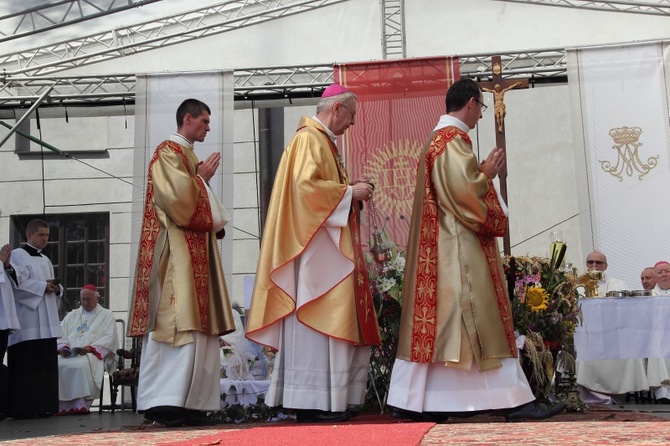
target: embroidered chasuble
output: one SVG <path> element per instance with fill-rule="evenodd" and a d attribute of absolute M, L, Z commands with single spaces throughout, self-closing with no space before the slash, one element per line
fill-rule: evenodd
<path fill-rule="evenodd" d="M 453 125 L 437 129 L 424 148 L 419 164 L 416 189 L 406 256 L 403 301 L 397 358 L 420 363 L 444 362 L 447 366 L 469 370 L 474 360 L 481 372 L 501 367 L 500 358 L 516 357 L 512 318 L 499 252 L 495 238 L 507 233 L 508 222 L 492 182 L 480 173 L 468 134 Z"/>
<path fill-rule="evenodd" d="M 147 184 L 147 195 L 140 238 L 138 261 L 131 306 L 128 336 L 142 336 L 152 331 L 153 340 L 177 346 L 193 343 L 192 330 L 208 335 L 221 335 L 234 330 L 234 323 L 213 223 L 212 213 L 205 181 L 197 173 L 198 160 L 192 147 L 181 143 L 178 134 L 157 146 L 149 166 Z"/>
<path fill-rule="evenodd" d="M 302 117 L 297 132 L 285 150 L 278 168 L 268 210 L 249 315 L 247 321 L 247 337 L 255 342 L 277 348 L 279 344 L 280 322 L 293 312 L 299 322 L 322 334 L 358 345 L 371 345 L 379 343 L 379 332 L 362 253 L 356 212 L 349 212 L 349 222 L 343 227 L 330 226 L 328 221 L 347 191 L 348 183 L 345 170 L 336 147 L 320 123 L 307 117 Z M 308 271 L 310 260 L 302 258 L 301 284 L 305 289 L 296 290 L 296 271 L 295 260 L 305 255 L 308 244 L 315 244 L 321 258 L 314 261 L 326 266 L 312 272 Z M 304 304 L 296 306 L 298 290 L 307 298 Z M 317 235 L 323 227 L 328 232 L 326 238 Z"/>

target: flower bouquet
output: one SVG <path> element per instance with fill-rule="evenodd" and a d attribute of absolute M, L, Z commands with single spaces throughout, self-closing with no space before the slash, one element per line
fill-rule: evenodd
<path fill-rule="evenodd" d="M 567 347 L 572 344 L 573 334 L 577 326 L 581 321 L 581 309 L 578 302 L 577 288 L 579 284 L 573 274 L 556 268 L 561 263 L 554 260 L 537 257 L 504 257 L 503 263 L 507 277 L 513 282 L 513 291 L 510 297 L 515 329 L 523 342 L 523 351 L 531 366 L 531 375 L 529 379 L 538 397 L 547 397 L 556 365 L 558 352 L 561 352 L 561 364 L 565 370 L 574 366 L 574 358 Z"/>
<path fill-rule="evenodd" d="M 369 387 L 365 402 L 366 406 L 377 406 L 381 410 L 384 406 L 384 401 L 389 387 L 392 369 L 397 349 L 402 301 L 402 295 L 405 261 L 404 252 L 384 234 L 375 234 L 371 246 L 370 252 L 366 254 L 366 262 L 368 266 L 368 273 L 371 290 L 379 325 L 381 342 L 379 346 L 373 346 L 371 352 L 369 379 Z"/>

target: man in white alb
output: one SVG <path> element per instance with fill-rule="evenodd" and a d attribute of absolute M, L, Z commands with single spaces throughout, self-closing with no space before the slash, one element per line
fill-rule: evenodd
<path fill-rule="evenodd" d="M 12 282 L 17 283 L 17 273 L 10 261 L 11 251 L 10 245 L 6 244 L 0 250 L 0 263 L 2 263 L 2 267 L 0 267 L 0 421 L 7 417 L 8 405 L 8 391 L 9 387 L 7 366 L 3 364 L 7 348 L 8 338 L 10 333 L 15 330 L 20 329 L 20 325 L 16 311 Z"/>
<path fill-rule="evenodd" d="M 647 361 L 647 376 L 650 386 L 654 392 L 656 401 L 665 404 L 670 404 L 670 359 L 666 358 L 649 358 Z M 659 261 L 653 266 L 655 285 L 652 291 L 652 296 L 670 296 L 670 264 L 666 261 Z"/>
<path fill-rule="evenodd" d="M 20 418 L 49 417 L 58 411 L 58 373 L 56 351 L 56 341 L 62 334 L 59 319 L 58 308 L 63 289 L 55 277 L 52 262 L 41 252 L 48 244 L 50 231 L 49 226 L 45 221 L 35 219 L 30 221 L 26 227 L 26 245 L 12 251 L 11 262 L 16 267 L 25 268 L 28 274 L 14 290 L 16 309 L 21 328 L 9 335 L 8 361 L 9 373 L 9 417 Z"/>
<path fill-rule="evenodd" d="M 99 305 L 99 294 L 96 285 L 86 284 L 80 292 L 81 307 L 69 312 L 61 323 L 64 334 L 58 341 L 59 395 L 59 414 L 88 414 L 93 400 L 99 397 L 105 369 L 110 374 L 116 367 L 117 360 L 115 352 L 118 347 L 118 339 L 113 312 Z"/>
<path fill-rule="evenodd" d="M 580 387 L 580 395 L 583 401 L 589 403 L 611 404 L 617 402 L 622 402 L 627 393 L 645 390 L 649 388 L 644 359 L 619 359 L 615 360 L 591 360 L 583 361 L 577 360 L 577 382 Z M 587 269 L 603 272 L 603 279 L 598 282 L 598 295 L 602 297 L 606 296 L 608 292 L 626 290 L 626 285 L 622 280 L 609 276 L 606 272 L 608 265 L 606 257 L 602 252 L 594 251 L 587 256 L 586 265 Z"/>
<path fill-rule="evenodd" d="M 656 283 L 654 271 L 654 267 L 647 267 L 642 270 L 640 278 L 643 290 L 652 290 L 656 287 Z"/>
<path fill-rule="evenodd" d="M 598 296 L 606 296 L 608 292 L 626 290 L 627 288 L 625 284 L 622 280 L 612 277 L 606 273 L 608 265 L 606 257 L 602 252 L 594 251 L 587 256 L 586 265 L 588 270 L 595 270 L 603 273 L 603 278 L 598 283 Z"/>

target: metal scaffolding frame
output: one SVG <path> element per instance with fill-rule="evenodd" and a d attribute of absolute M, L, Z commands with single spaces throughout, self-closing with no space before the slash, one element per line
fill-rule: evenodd
<path fill-rule="evenodd" d="M 549 6 L 555 6 L 576 8 L 593 10 L 632 13 L 667 16 L 670 15 L 670 0 L 649 0 L 645 1 L 629 0 L 596 1 L 590 0 L 495 0 L 498 1 L 517 3 L 528 3 Z"/>
<path fill-rule="evenodd" d="M 78 105 L 90 106 L 134 103 L 135 74 L 60 76 L 52 74 L 57 71 L 174 44 L 319 8 L 349 0 L 227 0 L 215 5 L 148 22 L 31 50 L 23 52 L 0 56 L 0 67 L 5 69 L 0 76 L 0 109 L 28 108 L 48 89 L 53 89 L 40 106 Z M 333 66 L 329 63 L 313 65 L 234 69 L 234 91 L 236 100 L 267 100 L 318 97 L 324 87 L 333 81 Z M 525 77 L 538 84 L 562 83 L 567 80 L 565 49 L 545 49 L 500 53 L 505 77 Z M 382 49 L 384 59 L 405 58 L 404 20 L 404 0 L 380 0 L 382 27 Z M 646 1 L 518 0 L 496 0 L 500 1 L 607 10 L 617 10 L 630 13 L 667 14 L 670 9 L 670 0 Z M 487 81 L 492 77 L 491 58 L 494 54 L 484 53 L 469 55 L 459 55 L 461 75 Z M 11 65 L 18 66 L 14 71 L 8 70 Z"/>
<path fill-rule="evenodd" d="M 0 16 L 0 43 L 15 39 L 33 35 L 65 26 L 90 20 L 110 14 L 120 12 L 162 0 L 125 0 L 125 4 L 120 0 L 61 0 L 51 3 L 32 7 L 21 11 Z"/>
<path fill-rule="evenodd" d="M 0 76 L 0 109 L 26 108 L 40 96 L 45 89 L 53 87 L 53 91 L 41 106 L 58 105 L 104 105 L 134 102 L 135 74 L 123 74 L 104 76 Z M 241 100 L 257 99 L 262 100 L 285 99 L 307 97 L 318 97 L 324 87 L 333 82 L 333 64 L 321 64 L 317 65 L 286 66 L 234 69 L 234 90 L 236 99 Z M 527 77 L 538 83 L 561 83 L 566 81 L 566 58 L 564 49 L 549 49 L 547 50 L 500 53 L 503 65 L 503 72 L 506 77 Z M 492 54 L 476 54 L 472 55 L 459 55 L 461 66 L 461 75 L 486 80 L 492 76 L 491 58 Z"/>
<path fill-rule="evenodd" d="M 228 0 L 210 6 L 136 24 L 116 28 L 70 40 L 57 42 L 29 49 L 0 55 L 0 67 L 8 75 L 42 76 L 69 69 L 189 41 L 265 22 L 279 18 L 297 14 L 344 2 L 350 0 Z"/>
<path fill-rule="evenodd" d="M 404 19 L 404 0 L 380 0 L 382 25 L 382 52 L 384 60 L 391 59 L 399 59 L 406 58 L 405 24 Z"/>

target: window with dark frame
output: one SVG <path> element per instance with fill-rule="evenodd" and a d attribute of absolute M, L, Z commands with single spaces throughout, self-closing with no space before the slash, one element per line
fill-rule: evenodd
<path fill-rule="evenodd" d="M 55 276 L 59 279 L 65 290 L 59 309 L 60 320 L 71 310 L 79 307 L 80 291 L 83 286 L 89 283 L 97 285 L 100 295 L 100 305 L 109 309 L 108 277 L 109 251 L 109 212 L 94 213 L 17 215 L 11 216 L 11 242 L 13 247 L 23 246 L 25 242 L 25 227 L 31 219 L 42 219 L 50 225 L 49 242 L 43 253 L 53 262 Z"/>

